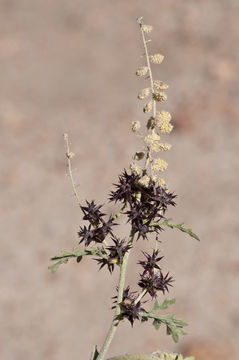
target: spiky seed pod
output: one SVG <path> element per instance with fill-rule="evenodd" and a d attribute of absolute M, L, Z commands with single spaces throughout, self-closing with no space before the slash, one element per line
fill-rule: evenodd
<path fill-rule="evenodd" d="M 154 83 L 155 88 L 158 90 L 164 90 L 168 89 L 169 86 L 161 81 L 157 80 L 155 80 Z"/>
<path fill-rule="evenodd" d="M 134 160 L 137 160 L 138 161 L 143 159 L 145 155 L 145 152 L 141 151 L 142 152 L 136 152 L 134 156 Z"/>
<path fill-rule="evenodd" d="M 164 56 L 160 54 L 155 54 L 150 56 L 150 61 L 155 64 L 161 64 L 164 59 Z"/>
<path fill-rule="evenodd" d="M 131 170 L 133 174 L 141 176 L 140 175 L 142 174 L 142 170 L 139 166 L 134 163 L 131 163 L 130 166 L 130 170 Z"/>
<path fill-rule="evenodd" d="M 111 191 L 109 200 L 117 202 L 118 201 L 123 202 L 127 202 L 132 203 L 138 190 L 137 184 L 140 177 L 134 174 L 128 174 L 125 170 L 122 175 L 119 176 L 119 183 L 117 184 L 113 184 L 117 187 L 115 191 Z"/>
<path fill-rule="evenodd" d="M 138 76 L 142 76 L 146 75 L 148 71 L 148 67 L 147 66 L 143 66 L 141 67 L 136 71 L 136 75 Z"/>
<path fill-rule="evenodd" d="M 167 100 L 167 96 L 166 93 L 162 92 L 155 92 L 157 93 L 153 93 L 153 98 L 155 101 L 162 102 Z"/>
<path fill-rule="evenodd" d="M 135 132 L 136 132 L 140 129 L 141 125 L 139 121 L 134 121 L 136 122 L 132 122 L 131 127 L 132 131 Z"/>
<path fill-rule="evenodd" d="M 149 96 L 150 92 L 150 89 L 148 88 L 144 88 L 146 89 L 142 89 L 138 95 L 138 97 L 137 95 L 138 99 L 142 100 L 143 99 L 144 99 Z"/>
<path fill-rule="evenodd" d="M 169 291 L 168 287 L 173 285 L 170 284 L 173 282 L 173 278 L 168 273 L 164 276 L 160 269 L 158 273 L 152 273 L 154 274 L 147 273 L 146 275 L 142 274 L 140 275 L 141 277 L 140 282 L 139 280 L 138 285 L 143 289 L 147 290 L 147 291 L 153 299 L 157 297 L 157 293 L 158 291 L 162 291 L 164 295 L 164 293 Z"/>
<path fill-rule="evenodd" d="M 120 314 L 118 315 L 118 319 L 121 320 L 125 318 L 128 319 L 132 326 L 135 320 L 139 320 L 142 318 L 140 314 L 140 312 L 144 312 L 145 311 L 142 307 L 142 303 L 140 301 L 135 304 L 135 301 L 137 297 L 135 294 L 137 293 L 128 291 L 130 290 L 129 285 L 127 288 L 123 290 L 123 297 L 122 302 L 118 305 L 120 305 Z"/>
<path fill-rule="evenodd" d="M 143 110 L 144 113 L 150 112 L 152 110 L 153 102 L 152 100 L 151 100 L 147 102 L 144 107 Z"/>
<path fill-rule="evenodd" d="M 145 24 L 141 26 L 141 29 L 146 33 L 150 33 L 153 29 L 154 28 L 150 25 L 147 25 Z"/>
<path fill-rule="evenodd" d="M 97 259 L 93 259 L 97 261 L 100 266 L 101 270 L 106 264 L 110 273 L 112 273 L 114 269 L 115 265 L 119 265 L 122 264 L 123 259 L 124 255 L 132 246 L 129 245 L 125 243 L 125 240 L 121 240 L 115 237 L 111 237 L 115 245 L 107 247 L 106 249 L 110 252 L 108 256 L 107 256 L 106 252 L 104 257 Z"/>
<path fill-rule="evenodd" d="M 146 259 L 147 260 L 141 261 L 139 261 L 138 264 L 140 264 L 144 269 L 143 275 L 145 275 L 147 273 L 154 274 L 155 270 L 161 270 L 161 269 L 158 264 L 159 261 L 163 259 L 163 256 L 159 257 L 158 254 L 159 254 L 159 250 L 154 250 L 152 254 L 153 255 L 150 255 L 146 252 L 142 252 Z"/>
<path fill-rule="evenodd" d="M 101 219 L 105 214 L 100 211 L 103 205 L 99 205 L 97 206 L 94 201 L 88 202 L 86 199 L 87 206 L 81 206 L 81 210 L 82 210 L 84 215 L 83 220 L 87 220 L 94 226 L 98 226 L 100 222 L 103 219 Z"/>

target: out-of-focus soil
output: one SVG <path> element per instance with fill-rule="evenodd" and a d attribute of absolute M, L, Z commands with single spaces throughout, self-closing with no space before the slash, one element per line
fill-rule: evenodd
<path fill-rule="evenodd" d="M 130 122 L 145 118 L 136 94 L 146 84 L 134 75 L 137 67 L 142 64 L 142 46 L 136 18 L 143 15 L 146 22 L 153 25 L 151 51 L 164 53 L 164 63 L 153 70 L 170 85 L 166 107 L 173 115 L 175 130 L 170 138 L 173 148 L 167 156 L 169 167 L 166 175 L 168 184 L 178 195 L 178 205 L 169 215 L 179 222 L 184 221 L 202 238 L 200 243 L 185 235 L 169 229 L 162 234 L 161 253 L 165 255 L 163 266 L 176 278 L 169 296 L 178 298 L 172 310 L 189 323 L 188 332 L 177 346 L 165 335 L 164 328 L 157 332 L 148 324 L 135 324 L 133 330 L 128 323 L 121 324 L 108 356 L 120 353 L 148 353 L 158 349 L 184 352 L 189 355 L 195 353 L 197 360 L 227 359 L 237 360 L 239 336 L 239 255 L 238 249 L 239 139 L 238 75 L 239 71 L 239 0 L 122 1 L 76 0 L 40 1 L 24 0 L 0 0 L 0 97 L 1 175 L 0 312 L 0 360 L 40 360 L 87 359 L 94 344 L 101 345 L 111 320 L 111 307 L 117 275 L 98 270 L 96 262 L 86 259 L 79 264 L 72 262 L 64 266 L 53 276 L 47 269 L 49 258 L 64 249 L 69 250 L 78 245 L 77 232 L 82 219 L 73 198 L 67 171 L 62 133 L 68 131 L 75 154 L 73 164 L 81 198 L 106 203 L 105 209 L 110 213 L 114 209 L 107 201 L 107 196 L 122 169 L 128 165 L 133 154 L 139 147 L 138 139 L 130 132 Z M 152 244 L 138 240 L 137 247 L 129 264 L 130 274 L 126 282 L 135 289 L 139 270 L 138 261 L 141 249 L 151 248 Z"/>

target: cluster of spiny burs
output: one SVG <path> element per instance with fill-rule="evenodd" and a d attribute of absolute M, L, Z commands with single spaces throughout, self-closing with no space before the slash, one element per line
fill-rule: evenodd
<path fill-rule="evenodd" d="M 105 268 L 111 273 L 118 267 L 120 271 L 119 282 L 116 288 L 117 294 L 113 298 L 114 317 L 106 339 L 100 351 L 95 347 L 90 360 L 103 360 L 118 324 L 125 319 L 133 326 L 135 321 L 143 322 L 152 319 L 155 329 L 159 328 L 162 323 L 166 326 L 167 334 L 172 336 L 177 343 L 179 334 L 185 334 L 183 327 L 187 324 L 181 319 L 177 319 L 174 314 L 160 315 L 159 311 L 168 308 L 176 299 L 164 299 L 160 305 L 157 298 L 166 294 L 172 285 L 173 279 L 169 272 L 162 271 L 161 262 L 163 258 L 158 247 L 160 234 L 165 227 L 176 228 L 187 233 L 194 238 L 199 239 L 191 230 L 184 227 L 183 223 L 174 225 L 164 216 L 169 207 L 176 205 L 175 201 L 176 195 L 169 190 L 161 174 L 167 167 L 166 161 L 159 155 L 170 149 L 171 145 L 161 140 L 162 136 L 167 135 L 172 131 L 171 116 L 166 110 L 157 111 L 157 106 L 168 100 L 165 91 L 169 86 L 159 80 L 154 80 L 152 74 L 152 64 L 160 64 L 165 57 L 160 54 L 148 55 L 148 35 L 152 30 L 152 26 L 143 24 L 143 19 L 139 17 L 138 21 L 143 42 L 145 64 L 136 71 L 136 75 L 149 82 L 149 86 L 142 89 L 137 98 L 144 101 L 143 112 L 147 115 L 146 126 L 141 126 L 140 121 L 133 121 L 131 130 L 142 139 L 143 144 L 142 149 L 136 152 L 129 167 L 130 171 L 123 171 L 109 196 L 109 201 L 120 205 L 117 214 L 107 216 L 102 210 L 103 205 L 99 205 L 94 201 L 88 201 L 83 205 L 79 204 L 83 214 L 83 220 L 88 223 L 80 228 L 78 233 L 80 245 L 84 245 L 83 249 L 77 247 L 71 252 L 64 251 L 59 255 L 51 259 L 57 262 L 49 268 L 54 272 L 63 263 L 74 257 L 79 263 L 83 256 L 91 256 L 99 265 L 99 269 Z M 125 285 L 126 266 L 130 251 L 138 241 L 152 240 L 152 236 L 156 237 L 150 253 L 142 251 L 142 258 L 137 261 L 140 270 L 137 283 L 138 291 Z M 147 356 L 134 355 L 133 359 L 146 360 L 158 359 L 171 360 L 183 360 L 183 356 L 159 351 Z M 131 229 L 128 239 L 122 239 L 116 236 L 114 230 L 118 224 L 117 220 L 121 216 L 125 216 L 125 223 L 130 223 Z M 115 357 L 110 360 L 132 359 L 132 357 L 124 355 Z M 150 310 L 146 310 L 151 299 L 155 301 Z"/>

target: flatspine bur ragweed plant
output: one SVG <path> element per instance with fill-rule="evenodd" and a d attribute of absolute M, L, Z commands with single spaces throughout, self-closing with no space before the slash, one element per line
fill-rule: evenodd
<path fill-rule="evenodd" d="M 123 170 L 109 196 L 109 201 L 120 205 L 119 211 L 114 214 L 107 215 L 103 211 L 103 205 L 99 205 L 93 200 L 81 203 L 72 173 L 71 161 L 74 155 L 70 150 L 68 135 L 64 133 L 68 169 L 74 195 L 79 206 L 86 224 L 80 227 L 78 232 L 79 240 L 79 247 L 75 247 L 72 251 L 64 251 L 51 259 L 54 263 L 49 267 L 52 272 L 56 272 L 60 265 L 66 263 L 71 259 L 75 259 L 79 264 L 84 256 L 90 257 L 99 264 L 99 268 L 110 273 L 117 270 L 119 274 L 118 284 L 113 291 L 112 308 L 114 312 L 113 318 L 104 342 L 100 349 L 95 346 L 91 354 L 90 360 L 101 360 L 105 359 L 107 351 L 118 327 L 122 321 L 128 320 L 132 328 L 136 321 L 145 322 L 150 320 L 157 331 L 164 324 L 167 334 L 171 336 L 174 341 L 178 342 L 180 335 L 186 334 L 184 328 L 188 324 L 183 320 L 178 318 L 173 314 L 162 314 L 161 310 L 166 309 L 175 303 L 175 299 L 168 299 L 164 297 L 173 285 L 173 277 L 162 269 L 161 262 L 163 258 L 159 248 L 161 231 L 167 228 L 175 228 L 186 233 L 199 241 L 198 236 L 189 228 L 184 227 L 184 223 L 174 224 L 171 219 L 166 217 L 166 213 L 169 207 L 176 205 L 176 196 L 168 187 L 162 175 L 167 168 L 168 164 L 163 158 L 164 152 L 170 149 L 171 145 L 160 138 L 168 135 L 172 131 L 171 116 L 169 112 L 162 109 L 161 107 L 167 99 L 166 91 L 168 87 L 164 82 L 153 78 L 152 64 L 161 64 L 164 59 L 163 55 L 158 53 L 150 55 L 148 50 L 149 36 L 153 28 L 149 25 L 144 24 L 142 17 L 137 19 L 143 43 L 145 63 L 136 70 L 136 76 L 143 78 L 148 85 L 138 92 L 138 99 L 144 102 L 143 111 L 147 117 L 144 126 L 138 121 L 134 121 L 131 127 L 133 132 L 142 139 L 142 148 L 135 152 L 133 159 L 129 166 L 129 170 Z M 136 290 L 132 290 L 126 283 L 126 275 L 127 265 L 131 250 L 137 244 L 143 241 L 151 241 L 154 235 L 153 250 L 150 254 L 142 250 L 142 258 L 137 261 L 140 271 Z M 146 355 L 119 355 L 107 360 L 183 360 L 183 355 L 159 351 Z M 130 232 L 127 239 L 122 239 L 116 236 L 114 232 L 119 217 L 125 217 L 125 222 L 130 224 Z M 186 360 L 194 360 L 192 356 Z"/>

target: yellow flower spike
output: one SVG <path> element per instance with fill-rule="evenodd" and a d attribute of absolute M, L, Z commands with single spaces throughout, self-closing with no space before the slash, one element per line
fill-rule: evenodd
<path fill-rule="evenodd" d="M 150 97 L 143 107 L 143 113 L 150 114 L 146 123 L 146 135 L 143 131 L 137 134 L 144 138 L 145 147 L 142 154 L 145 159 L 144 167 L 142 165 L 142 184 L 147 187 L 150 181 L 165 187 L 165 182 L 162 178 L 157 182 L 158 177 L 157 172 L 166 170 L 168 163 L 162 159 L 155 159 L 155 153 L 168 150 L 172 147 L 167 143 L 161 142 L 159 134 L 164 133 L 169 134 L 173 128 L 172 124 L 170 123 L 171 115 L 166 111 L 157 111 L 158 104 L 167 100 L 167 94 L 163 91 L 169 88 L 163 81 L 153 79 L 152 68 L 152 64 L 161 64 L 165 56 L 159 53 L 149 55 L 148 46 L 148 40 L 146 38 L 146 34 L 152 31 L 152 27 L 143 23 L 143 18 L 141 17 L 137 19 L 140 26 L 144 49 L 144 54 L 146 59 L 145 66 L 140 66 L 136 73 L 138 76 L 142 76 L 146 75 L 146 79 L 149 79 L 150 84 L 148 88 L 141 89 L 137 96 L 139 100 L 143 100 L 150 96 Z M 138 126 L 133 123 L 132 128 L 133 132 L 138 132 Z M 136 153 L 133 158 L 135 160 L 141 160 L 141 156 Z M 151 177 L 156 177 L 154 182 Z"/>

